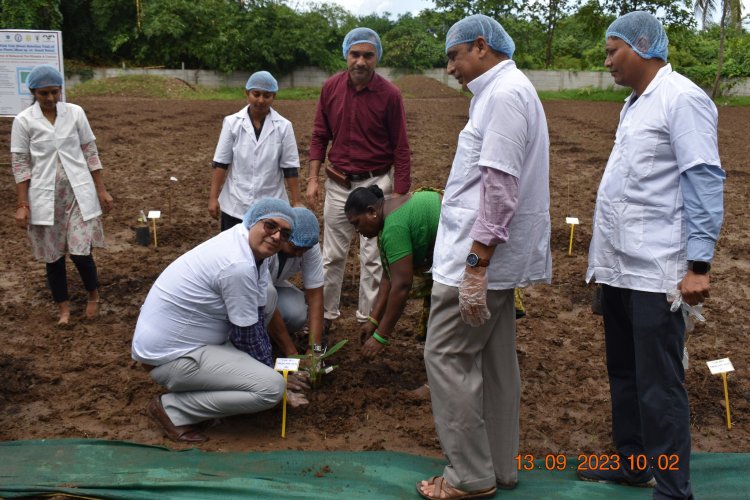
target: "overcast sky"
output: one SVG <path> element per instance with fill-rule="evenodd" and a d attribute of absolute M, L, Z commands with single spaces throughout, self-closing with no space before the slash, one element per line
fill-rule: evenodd
<path fill-rule="evenodd" d="M 409 12 L 416 14 L 423 9 L 434 8 L 434 3 L 430 0 L 327 0 L 330 2 L 339 4 L 355 15 L 365 15 L 373 13 L 381 14 L 385 12 L 390 12 L 394 18 L 399 15 Z"/>
<path fill-rule="evenodd" d="M 394 18 L 398 15 L 409 12 L 416 14 L 420 11 L 427 8 L 434 8 L 434 2 L 431 0 L 322 0 L 325 1 L 331 1 L 339 4 L 355 15 L 366 15 L 374 12 L 380 14 L 386 12 L 390 12 Z M 743 0 L 743 14 L 746 15 L 750 14 L 750 0 Z"/>

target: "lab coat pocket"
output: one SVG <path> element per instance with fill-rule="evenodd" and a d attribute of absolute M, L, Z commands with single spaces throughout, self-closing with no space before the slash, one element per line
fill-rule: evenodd
<path fill-rule="evenodd" d="M 80 209 L 84 222 L 98 216 L 101 215 L 101 209 L 98 197 L 94 183 L 90 181 L 73 186 L 74 193 Z"/>
<path fill-rule="evenodd" d="M 631 254 L 640 250 L 643 245 L 644 239 L 644 218 L 643 207 L 639 205 L 627 204 L 621 204 L 619 212 L 619 220 L 616 224 L 616 229 L 619 234 L 619 240 L 616 248 L 626 254 Z"/>
<path fill-rule="evenodd" d="M 481 142 L 477 139 L 474 133 L 466 128 L 459 133 L 458 145 L 454 162 L 454 167 L 458 171 L 462 172 L 464 176 L 468 176 L 475 172 L 479 159 L 481 146 Z"/>
<path fill-rule="evenodd" d="M 54 188 L 43 188 L 30 186 L 28 194 L 30 202 L 30 223 L 34 225 L 52 225 L 54 222 L 54 197 L 55 193 Z"/>

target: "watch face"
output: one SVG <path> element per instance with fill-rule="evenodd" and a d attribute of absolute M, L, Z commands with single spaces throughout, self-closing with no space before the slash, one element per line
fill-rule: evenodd
<path fill-rule="evenodd" d="M 710 264 L 706 262 L 700 261 L 693 261 L 690 268 L 694 273 L 699 274 L 705 274 L 709 272 L 710 268 Z"/>
<path fill-rule="evenodd" d="M 474 253 L 470 253 L 467 257 L 466 262 L 470 267 L 476 267 L 479 261 L 479 260 L 478 256 Z"/>

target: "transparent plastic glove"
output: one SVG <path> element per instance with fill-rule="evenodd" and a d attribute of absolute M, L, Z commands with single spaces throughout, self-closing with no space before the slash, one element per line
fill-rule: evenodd
<path fill-rule="evenodd" d="M 287 402 L 291 408 L 299 408 L 308 405 L 309 401 L 306 396 L 302 393 L 295 392 L 287 389 Z"/>
<path fill-rule="evenodd" d="M 309 379 L 309 373 L 302 371 L 298 372 L 293 372 L 288 374 L 287 379 L 287 386 L 288 390 L 300 392 L 310 390 Z"/>
<path fill-rule="evenodd" d="M 667 299 L 671 304 L 670 311 L 675 312 L 679 309 L 681 309 L 686 327 L 686 333 L 691 332 L 694 328 L 696 322 L 705 322 L 705 318 L 702 314 L 702 310 L 703 304 L 701 303 L 691 306 L 683 301 L 680 291 L 676 289 L 674 289 L 667 292 Z"/>
<path fill-rule="evenodd" d="M 459 286 L 459 307 L 461 315 L 463 321 L 471 326 L 476 327 L 483 325 L 491 316 L 489 309 L 487 307 L 487 285 L 486 268 L 482 267 L 465 269 L 462 281 Z"/>

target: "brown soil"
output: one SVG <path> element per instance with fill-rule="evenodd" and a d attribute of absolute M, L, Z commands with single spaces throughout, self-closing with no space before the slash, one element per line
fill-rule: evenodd
<path fill-rule="evenodd" d="M 109 247 L 96 253 L 103 298 L 102 315 L 94 321 L 81 320 L 86 300 L 72 266 L 68 265 L 75 318 L 67 329 L 55 327 L 56 311 L 45 285 L 44 266 L 32 260 L 25 234 L 14 225 L 15 196 L 10 168 L 3 168 L 0 200 L 2 251 L 0 262 L 0 331 L 3 337 L 0 359 L 0 440 L 89 437 L 182 447 L 166 440 L 144 411 L 150 397 L 162 390 L 130 358 L 130 343 L 139 308 L 155 278 L 175 258 L 219 231 L 206 209 L 211 160 L 223 116 L 238 110 L 243 103 L 109 97 L 80 99 L 97 136 L 110 193 L 115 197 L 116 210 L 104 219 Z M 552 143 L 551 156 L 554 284 L 526 289 L 528 316 L 518 321 L 518 347 L 523 383 L 520 452 L 541 455 L 560 452 L 573 454 L 610 449 L 610 413 L 601 317 L 590 314 L 591 288 L 583 282 L 595 193 L 612 144 L 620 105 L 615 103 L 545 102 Z M 352 342 L 336 355 L 339 368 L 326 378 L 308 408 L 288 414 L 287 439 L 280 439 L 281 409 L 226 419 L 207 430 L 211 441 L 199 447 L 206 450 L 394 450 L 440 456 L 429 402 L 405 394 L 425 382 L 421 345 L 411 334 L 417 322 L 417 303 L 410 304 L 391 345 L 377 361 L 365 362 L 358 355 L 354 314 L 357 296 L 355 266 L 350 266 L 342 298 L 344 318 L 336 324 L 332 341 L 349 338 Z M 726 219 L 712 274 L 712 296 L 705 310 L 707 321 L 688 338 L 691 360 L 688 376 L 695 451 L 750 451 L 750 385 L 747 368 L 750 358 L 744 319 L 749 316 L 750 251 L 746 216 L 750 170 L 747 161 L 746 131 L 750 129 L 750 107 L 720 109 L 720 148 L 728 179 L 726 187 Z M 413 186 L 445 184 L 459 132 L 467 120 L 468 100 L 452 90 L 436 97 L 432 81 L 404 78 L 408 130 L 413 150 Z M 294 123 L 304 166 L 315 105 L 315 101 L 278 101 L 275 108 Z M 133 229 L 140 209 L 163 211 L 158 230 L 158 248 L 136 246 Z M 705 361 L 729 356 L 737 370 L 728 376 L 733 428 L 727 431 L 721 379 L 710 375 Z M 577 216 L 583 223 L 576 228 L 572 257 L 567 256 L 569 230 L 564 217 Z M 11 120 L 0 121 L 0 150 L 8 151 Z M 421 87 L 430 98 L 417 98 Z"/>

